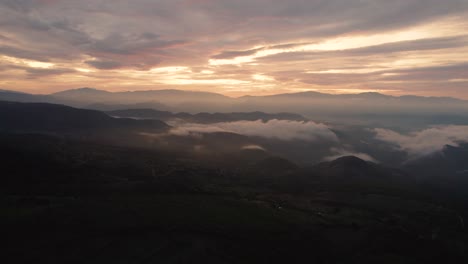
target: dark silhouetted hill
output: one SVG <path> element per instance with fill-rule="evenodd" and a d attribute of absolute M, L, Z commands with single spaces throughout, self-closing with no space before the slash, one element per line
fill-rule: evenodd
<path fill-rule="evenodd" d="M 354 156 L 345 156 L 332 161 L 320 163 L 312 168 L 312 170 L 315 174 L 327 179 L 343 181 L 352 180 L 386 180 L 403 176 L 401 172 L 394 169 L 388 168 L 375 163 L 363 160 Z"/>
<path fill-rule="evenodd" d="M 404 169 L 414 174 L 418 174 L 421 179 L 434 177 L 438 178 L 447 179 L 451 177 L 468 177 L 468 143 L 463 143 L 458 146 L 447 145 L 440 151 L 409 161 L 404 165 Z"/>
<path fill-rule="evenodd" d="M 42 103 L 28 103 L 8 102 L 0 101 L 0 130 L 7 131 L 37 132 L 40 131 L 63 131 L 74 132 L 84 130 L 92 131 L 93 130 L 103 130 L 122 129 L 126 130 L 141 129 L 152 131 L 167 129 L 169 127 L 164 122 L 157 120 L 139 120 L 120 118 L 113 118 L 101 112 L 92 110 L 79 109 L 61 105 Z"/>
<path fill-rule="evenodd" d="M 47 95 L 36 95 L 25 93 L 13 91 L 4 90 L 0 90 L 0 100 L 3 101 L 25 102 L 53 102 L 54 100 L 51 96 Z"/>

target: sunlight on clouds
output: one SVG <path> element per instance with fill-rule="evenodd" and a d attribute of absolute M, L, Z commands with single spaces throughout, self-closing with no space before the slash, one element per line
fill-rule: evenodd
<path fill-rule="evenodd" d="M 252 62 L 253 62 L 255 58 L 259 57 L 261 56 L 254 55 L 253 56 L 249 56 L 237 57 L 233 59 L 209 59 L 209 64 L 214 66 L 227 65 L 233 64 L 236 65 Z"/>
<path fill-rule="evenodd" d="M 35 26 L 24 32 L 14 29 L 1 29 L 0 40 L 5 46 L 0 47 L 4 86 L 41 89 L 45 91 L 55 91 L 73 87 L 90 86 L 100 88 L 137 90 L 162 88 L 207 90 L 225 94 L 252 95 L 310 91 L 337 93 L 381 92 L 387 94 L 397 92 L 414 94 L 427 92 L 433 95 L 445 95 L 449 89 L 452 96 L 468 98 L 466 94 L 460 93 L 467 80 L 462 67 L 467 61 L 464 55 L 468 53 L 468 24 L 464 15 L 440 11 L 439 15 L 424 15 L 412 22 L 404 23 L 385 21 L 371 13 L 368 22 L 363 12 L 362 23 L 355 24 L 361 17 L 320 19 L 313 23 L 297 23 L 289 19 L 274 21 L 266 29 L 262 19 L 237 24 L 231 24 L 228 31 L 223 25 L 222 17 L 212 17 L 214 23 L 206 28 L 197 28 L 198 24 L 193 24 L 190 32 L 186 32 L 183 24 L 169 23 L 165 27 L 157 28 L 166 19 L 151 17 L 139 26 L 137 17 L 120 14 L 112 22 L 112 12 L 84 23 L 81 28 L 77 23 L 81 18 L 70 19 L 70 25 L 53 24 L 54 16 L 42 18 L 53 30 L 41 32 Z M 121 30 L 114 33 L 116 21 L 122 21 Z M 401 8 L 400 3 L 387 5 Z M 443 85 L 447 90 L 434 89 Z M 156 18 L 156 23 L 146 23 Z M 220 28 L 215 30 L 219 21 Z M 270 30 L 277 27 L 282 30 Z M 427 12 L 423 9 L 416 12 Z"/>
<path fill-rule="evenodd" d="M 385 68 L 366 68 L 358 69 L 360 68 L 355 68 L 353 69 L 334 69 L 319 71 L 308 71 L 305 73 L 320 74 L 361 74 L 378 72 L 387 69 Z"/>
<path fill-rule="evenodd" d="M 251 82 L 233 79 L 207 79 L 203 80 L 195 79 L 166 79 L 164 80 L 159 81 L 164 84 L 179 85 L 194 85 L 198 84 L 209 85 L 228 85 L 243 84 L 247 84 Z"/>
<path fill-rule="evenodd" d="M 84 68 L 75 68 L 75 70 L 80 72 L 89 73 L 93 72 L 95 71 L 90 69 Z"/>
<path fill-rule="evenodd" d="M 330 51 L 351 49 L 360 48 L 388 43 L 398 42 L 403 41 L 408 41 L 436 37 L 438 34 L 434 32 L 429 28 L 416 28 L 409 30 L 398 32 L 382 34 L 378 34 L 366 36 L 356 36 L 342 37 L 330 40 L 317 44 L 306 45 L 299 48 L 297 48 L 301 51 Z M 441 32 L 438 33 L 442 36 L 446 35 Z"/>
<path fill-rule="evenodd" d="M 256 80 L 257 81 L 274 81 L 274 78 L 270 77 L 271 76 L 266 76 L 262 74 L 254 74 L 253 76 L 252 74 L 252 79 Z"/>
<path fill-rule="evenodd" d="M 402 56 L 396 57 L 392 60 L 388 60 L 371 64 L 366 66 L 373 68 L 402 69 L 406 69 L 424 67 L 444 66 L 445 65 L 452 64 L 465 63 L 467 59 L 463 56 L 459 55 L 468 52 L 468 48 L 464 47 L 461 48 L 455 48 L 450 50 L 443 53 L 436 53 L 431 50 L 423 51 L 408 52 Z"/>
<path fill-rule="evenodd" d="M 385 73 L 381 74 L 381 76 L 397 76 L 402 74 L 400 73 Z"/>
<path fill-rule="evenodd" d="M 456 36 L 461 32 L 453 29 L 454 28 L 448 29 L 444 23 L 440 23 L 416 27 L 402 31 L 390 32 L 383 34 L 377 34 L 362 36 L 350 36 L 340 37 L 323 41 L 318 43 L 299 45 L 289 48 L 262 49 L 252 55 L 236 57 L 232 59 L 209 59 L 209 65 L 228 65 L 230 64 L 237 65 L 254 62 L 258 58 L 274 55 L 282 53 L 295 52 L 322 51 L 336 51 L 361 48 L 404 41 L 408 41 L 421 40 L 426 38 L 430 38 Z"/>
<path fill-rule="evenodd" d="M 189 67 L 181 66 L 172 66 L 170 67 L 165 67 L 153 68 L 148 72 L 153 73 L 176 73 L 187 72 L 191 72 L 190 68 Z"/>
<path fill-rule="evenodd" d="M 434 59 L 430 58 L 411 58 L 407 59 L 399 59 L 391 62 L 383 63 L 379 64 L 379 65 L 391 68 L 405 68 L 419 66 L 421 65 L 430 66 L 434 64 Z"/>
<path fill-rule="evenodd" d="M 350 94 L 369 93 L 389 93 L 398 92 L 401 90 L 394 89 L 390 90 L 386 89 L 387 90 L 377 89 L 356 89 L 348 88 L 346 89 L 320 89 L 317 91 L 333 94 Z"/>
<path fill-rule="evenodd" d="M 194 78 L 197 76 L 189 67 L 181 66 L 170 66 L 168 67 L 164 67 L 154 68 L 148 71 L 128 70 L 120 70 L 116 71 L 120 74 L 123 74 L 129 77 L 135 78 L 137 82 L 148 81 L 148 82 L 171 85 L 229 85 L 248 84 L 251 82 L 247 81 L 234 79 L 220 78 L 207 79 L 199 78 Z M 206 70 L 202 74 L 210 75 L 215 72 Z"/>
<path fill-rule="evenodd" d="M 47 63 L 35 61 L 24 61 L 28 66 L 36 68 L 50 68 L 54 66 L 54 64 L 52 63 Z"/>
<path fill-rule="evenodd" d="M 21 65 L 36 68 L 50 68 L 54 66 L 56 64 L 50 63 L 37 61 L 25 59 L 23 59 L 7 56 L 2 56 L 2 60 L 18 65 Z"/>

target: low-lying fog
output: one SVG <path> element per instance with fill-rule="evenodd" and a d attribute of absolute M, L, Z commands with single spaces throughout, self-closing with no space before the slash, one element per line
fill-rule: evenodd
<path fill-rule="evenodd" d="M 196 153 L 222 152 L 239 151 L 247 148 L 259 150 L 287 158 L 299 164 L 306 165 L 335 159 L 344 156 L 352 155 L 368 161 L 390 165 L 400 165 L 408 161 L 439 152 L 447 145 L 456 146 L 464 142 L 468 142 L 468 125 L 434 125 L 403 132 L 381 127 L 336 125 L 311 121 L 273 120 L 223 122 L 208 124 L 185 122 L 181 120 L 173 120 L 168 122 L 172 128 L 166 133 L 146 135 L 152 138 L 157 144 L 175 148 L 179 145 L 186 150 Z M 187 143 L 193 147 L 187 148 Z M 184 144 L 179 143 L 184 140 Z"/>

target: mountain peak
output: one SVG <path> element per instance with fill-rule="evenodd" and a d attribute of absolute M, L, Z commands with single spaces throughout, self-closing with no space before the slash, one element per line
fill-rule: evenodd
<path fill-rule="evenodd" d="M 344 156 L 330 162 L 330 166 L 333 167 L 343 167 L 360 168 L 368 166 L 368 162 L 365 161 L 355 156 Z"/>
<path fill-rule="evenodd" d="M 100 93 L 109 93 L 108 91 L 96 89 L 97 88 L 83 87 L 81 88 L 71 89 L 62 91 L 55 93 L 56 95 L 59 94 L 67 94 L 71 93 L 75 94 Z"/>

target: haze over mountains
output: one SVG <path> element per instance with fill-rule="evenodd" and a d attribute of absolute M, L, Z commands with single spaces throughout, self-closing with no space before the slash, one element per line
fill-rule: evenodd
<path fill-rule="evenodd" d="M 324 263 L 341 263 L 351 257 L 360 263 L 371 263 L 391 257 L 400 260 L 413 260 L 417 263 L 439 263 L 443 260 L 464 262 L 467 237 L 463 221 L 468 218 L 468 162 L 468 122 L 464 121 L 466 101 L 444 98 L 392 97 L 378 94 L 332 95 L 312 93 L 256 97 L 231 98 L 215 94 L 166 90 L 158 91 L 112 93 L 91 89 L 79 89 L 48 95 L 35 95 L 0 91 L 0 150 L 3 195 L 0 204 L 3 208 L 2 231 L 10 239 L 4 258 L 20 263 L 35 261 L 53 263 L 76 261 L 100 263 L 112 260 L 128 263 L 154 261 L 169 263 L 182 251 L 183 258 L 201 258 L 207 263 L 259 263 L 268 258 L 270 263 L 302 263 L 304 259 L 316 259 Z M 446 126 L 431 114 L 421 112 L 426 107 L 450 117 Z M 172 112 L 159 108 L 189 110 L 202 105 L 213 112 Z M 397 106 L 413 108 L 404 127 Z M 360 122 L 363 110 L 382 120 Z M 324 114 L 319 121 L 311 114 L 313 108 L 334 117 L 329 120 Z M 288 110 L 308 109 L 303 112 L 259 111 L 271 107 Z M 387 108 L 374 111 L 368 106 L 378 103 Z M 322 105 L 340 102 L 341 106 L 324 109 Z M 93 109 L 95 105 L 105 106 L 103 111 Z M 53 250 L 60 245 L 63 256 Z M 29 254 L 14 254 L 19 250 L 26 250 Z M 421 123 L 421 114 L 430 117 Z M 390 116 L 396 123 L 388 123 Z M 337 122 L 342 117 L 348 122 Z M 192 263 L 185 259 L 179 263 Z"/>
<path fill-rule="evenodd" d="M 387 126 L 392 123 L 399 127 L 416 126 L 422 127 L 435 124 L 462 124 L 467 122 L 468 105 L 467 101 L 447 97 L 389 96 L 377 93 L 345 94 L 326 94 L 315 92 L 309 92 L 290 94 L 281 94 L 269 96 L 248 96 L 233 98 L 214 93 L 171 90 L 138 91 L 128 92 L 110 92 L 89 88 L 79 88 L 47 95 L 36 95 L 5 91 L 0 92 L 0 99 L 27 102 L 44 102 L 57 103 L 86 108 L 109 111 L 127 109 L 138 109 L 142 108 L 175 112 L 187 112 L 192 114 L 202 112 L 247 112 L 262 111 L 272 113 L 284 112 L 295 113 L 302 115 L 309 119 L 316 120 L 336 121 L 338 123 L 374 123 L 383 126 Z"/>
<path fill-rule="evenodd" d="M 358 100 L 371 99 L 376 100 L 380 99 L 396 101 L 411 102 L 428 102 L 451 103 L 465 103 L 468 101 L 449 97 L 429 97 L 409 95 L 397 96 L 386 95 L 374 92 L 369 92 L 353 94 L 329 94 L 311 91 L 307 92 L 289 93 L 264 96 L 244 96 L 236 98 L 225 96 L 217 93 L 196 91 L 176 90 L 157 90 L 135 91 L 113 92 L 86 87 L 61 91 L 47 95 L 48 97 L 55 98 L 66 99 L 79 102 L 106 102 L 135 103 L 150 99 L 155 99 L 166 100 L 172 103 L 179 103 L 187 101 L 204 101 L 208 102 L 212 100 L 235 100 L 244 101 L 258 99 L 272 100 L 276 98 L 291 99 L 289 98 L 304 99 L 325 99 L 336 98 L 354 100 Z M 26 99 L 29 94 L 39 98 L 45 95 L 36 95 L 19 92 L 4 90 L 0 90 L 4 95 L 8 93 L 17 93 L 19 97 L 21 93 Z"/>
<path fill-rule="evenodd" d="M 170 150 L 191 155 L 211 157 L 218 154 L 229 155 L 251 152 L 253 161 L 258 154 L 262 159 L 271 155 L 282 156 L 298 164 L 309 166 L 325 161 L 326 173 L 333 173 L 337 170 L 349 176 L 351 172 L 342 169 L 340 163 L 335 163 L 340 157 L 355 156 L 360 158 L 342 160 L 346 166 L 358 167 L 364 164 L 360 160 L 408 169 L 414 173 L 424 171 L 426 166 L 438 168 L 427 171 L 431 175 L 445 174 L 450 175 L 464 174 L 468 168 L 466 164 L 467 159 L 468 125 L 435 126 L 420 130 L 414 129 L 410 132 L 398 132 L 382 128 L 326 124 L 311 121 L 300 115 L 289 113 L 270 114 L 262 112 L 204 113 L 193 114 L 168 112 L 151 109 L 126 109 L 104 112 L 47 103 L 31 103 L 0 101 L 0 132 L 20 134 L 39 133 L 88 140 L 102 140 L 113 138 L 108 144 Z M 32 95 L 22 94 L 27 101 Z M 366 171 L 365 175 L 380 174 Z"/>
<path fill-rule="evenodd" d="M 242 145 L 256 145 L 289 158 L 301 164 L 312 164 L 320 161 L 347 155 L 354 155 L 370 161 L 376 161 L 394 165 L 400 165 L 407 160 L 430 154 L 442 150 L 445 145 L 457 146 L 461 142 L 468 140 L 467 132 L 468 122 L 468 101 L 445 97 L 389 96 L 377 93 L 343 94 L 334 95 L 311 92 L 265 96 L 248 96 L 233 98 L 214 93 L 167 90 L 125 92 L 110 92 L 88 88 L 80 88 L 47 95 L 37 95 L 0 90 L 0 100 L 24 102 L 41 102 L 67 105 L 82 108 L 103 110 L 106 114 L 96 111 L 81 112 L 72 108 L 43 104 L 34 104 L 2 103 L 3 118 L 8 121 L 3 126 L 15 119 L 24 121 L 13 123 L 17 129 L 33 127 L 40 130 L 40 123 L 45 128 L 53 125 L 66 127 L 70 130 L 77 129 L 81 126 L 116 128 L 141 128 L 137 133 L 151 133 L 151 123 L 155 128 L 172 126 L 165 140 L 176 141 L 183 137 L 191 138 L 191 148 L 209 149 L 211 147 L 220 150 L 222 146 L 215 147 L 213 143 L 202 138 L 212 137 L 217 133 L 220 138 L 224 133 L 237 134 L 244 137 Z M 224 149 L 239 148 L 236 144 L 227 140 Z M 56 120 L 62 120 L 71 123 L 56 124 Z M 81 113 L 75 117 L 72 112 Z M 8 115 L 8 111 L 17 115 Z"/>
<path fill-rule="evenodd" d="M 95 110 L 87 110 L 46 103 L 27 103 L 1 102 L 2 129 L 17 131 L 55 132 L 106 131 L 113 134 L 126 131 L 144 135 L 153 140 L 163 141 L 167 146 L 178 145 L 181 149 L 192 148 L 202 152 L 215 150 L 224 152 L 229 149 L 239 150 L 243 146 L 254 145 L 286 157 L 301 164 L 312 164 L 346 155 L 354 155 L 370 161 L 379 162 L 394 165 L 400 165 L 407 160 L 427 155 L 442 150 L 445 145 L 458 146 L 459 142 L 468 141 L 468 123 L 459 118 L 460 124 L 452 123 L 445 125 L 434 120 L 422 126 L 414 116 L 406 117 L 412 120 L 412 124 L 406 128 L 399 126 L 397 130 L 393 130 L 394 124 L 383 126 L 370 123 L 362 124 L 356 122 L 359 118 L 344 112 L 340 114 L 355 125 L 337 124 L 333 121 L 315 122 L 299 114 L 287 113 L 270 114 L 263 112 L 251 112 L 203 113 L 193 114 L 181 112 L 177 113 L 152 109 L 125 109 L 102 112 Z M 26 94 L 12 94 L 25 100 L 59 100 L 52 96 L 39 98 Z M 232 137 L 224 141 L 223 145 L 215 146 L 216 138 L 230 137 L 229 133 L 238 135 L 236 141 Z M 11 97 L 11 93 L 4 92 L 5 98 L 18 99 L 18 97 Z M 436 99 L 424 98 L 420 100 L 452 100 L 447 98 Z M 376 117 L 385 120 L 385 116 L 374 113 Z M 183 144 L 176 144 L 185 137 Z M 83 93 L 90 93 L 89 88 Z M 106 99 L 98 98 L 100 102 Z M 370 96 L 368 94 L 358 96 Z M 345 95 L 351 98 L 356 97 Z"/>

